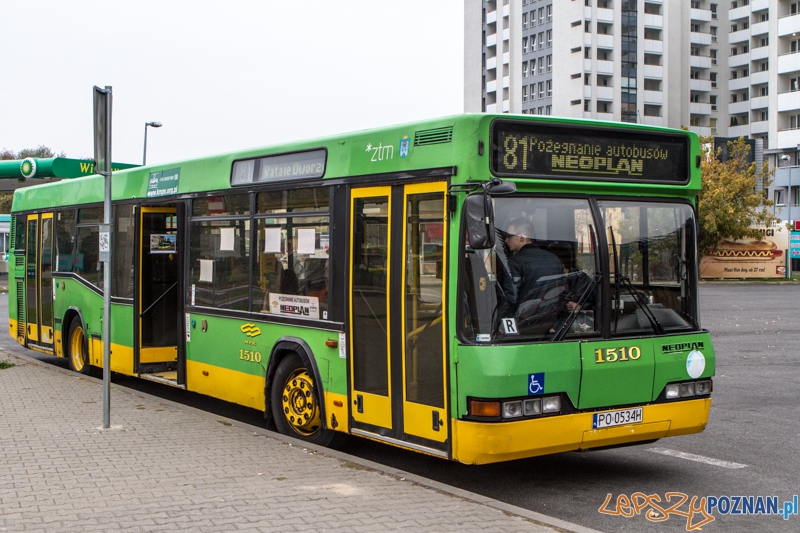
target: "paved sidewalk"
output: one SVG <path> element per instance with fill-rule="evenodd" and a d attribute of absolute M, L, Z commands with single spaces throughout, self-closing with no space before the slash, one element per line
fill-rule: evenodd
<path fill-rule="evenodd" d="M 102 430 L 102 381 L 0 350 L 0 360 L 15 363 L 15 367 L 0 369 L 0 532 L 181 531 L 216 532 L 364 531 L 551 532 L 555 530 L 584 532 L 589 530 L 337 452 L 313 446 L 112 384 L 111 429 Z"/>

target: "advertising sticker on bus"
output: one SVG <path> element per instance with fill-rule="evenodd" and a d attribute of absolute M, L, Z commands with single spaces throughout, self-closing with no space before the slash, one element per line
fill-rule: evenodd
<path fill-rule="evenodd" d="M 270 305 L 271 314 L 319 319 L 319 305 L 317 297 L 293 295 L 274 293 L 269 293 Z"/>

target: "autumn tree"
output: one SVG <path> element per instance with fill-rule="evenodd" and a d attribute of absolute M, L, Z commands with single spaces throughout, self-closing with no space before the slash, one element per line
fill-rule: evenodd
<path fill-rule="evenodd" d="M 748 162 L 749 147 L 741 137 L 737 140 L 728 142 L 729 157 L 725 161 L 720 160 L 721 147 L 715 150 L 712 137 L 701 138 L 702 147 L 702 187 L 698 200 L 698 213 L 700 228 L 700 250 L 702 254 L 715 249 L 722 239 L 739 239 L 750 238 L 761 241 L 762 235 L 753 225 L 770 225 L 779 221 L 770 208 L 775 204 L 767 198 L 766 192 L 775 170 L 770 170 L 766 160 L 759 169 L 755 162 Z"/>

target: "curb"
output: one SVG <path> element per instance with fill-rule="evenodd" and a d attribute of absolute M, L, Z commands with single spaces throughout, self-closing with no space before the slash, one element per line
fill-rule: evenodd
<path fill-rule="evenodd" d="M 199 409 L 122 386 L 111 382 L 111 388 L 130 394 L 169 405 L 178 409 L 190 410 L 203 417 L 217 421 L 221 420 L 234 427 L 294 446 L 314 451 L 317 454 L 324 455 L 346 463 L 354 464 L 395 478 L 399 481 L 405 481 L 458 498 L 498 510 L 504 513 L 517 516 L 535 524 L 552 528 L 559 532 L 580 533 L 601 533 L 599 531 L 552 517 L 477 494 L 391 467 L 353 456 L 337 450 L 323 447 L 271 431 L 261 427 L 253 426 Z M 36 365 L 74 378 L 83 377 L 69 370 L 48 364 L 26 355 L 16 353 L 0 348 L 0 354 L 21 360 L 28 364 Z"/>

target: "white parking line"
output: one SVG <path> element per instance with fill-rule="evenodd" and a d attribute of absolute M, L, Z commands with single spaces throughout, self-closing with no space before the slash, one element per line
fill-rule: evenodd
<path fill-rule="evenodd" d="M 747 467 L 749 465 L 720 460 L 703 456 L 662 448 L 649 448 L 648 451 L 665 455 L 679 458 L 731 469 L 738 469 Z"/>

